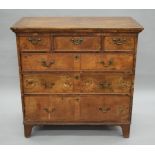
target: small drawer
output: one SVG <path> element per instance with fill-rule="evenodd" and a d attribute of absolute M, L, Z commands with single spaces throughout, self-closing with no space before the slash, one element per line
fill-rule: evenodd
<path fill-rule="evenodd" d="M 31 52 L 36 51 L 48 51 L 50 50 L 50 46 L 51 42 L 50 39 L 50 35 L 48 34 L 42 34 L 34 33 L 32 34 L 21 34 L 19 38 L 19 43 L 21 52 L 22 51 L 26 51 L 28 52 L 31 51 L 29 52 L 33 51 Z"/>
<path fill-rule="evenodd" d="M 135 37 L 131 36 L 119 36 L 115 35 L 117 36 L 106 36 L 104 40 L 104 50 L 107 51 L 132 51 L 134 50 L 135 42 L 134 44 Z"/>
<path fill-rule="evenodd" d="M 99 51 L 101 47 L 101 40 L 100 36 L 55 36 L 54 39 L 54 50 L 57 51 L 91 51 L 91 52 L 95 51 Z"/>

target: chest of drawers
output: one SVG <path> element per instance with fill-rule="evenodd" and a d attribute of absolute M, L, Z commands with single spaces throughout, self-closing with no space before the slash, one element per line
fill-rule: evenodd
<path fill-rule="evenodd" d="M 116 125 L 121 126 L 124 137 L 129 137 L 130 126 L 131 122 L 132 106 L 134 83 L 136 56 L 138 35 L 143 29 L 136 21 L 129 17 L 56 17 L 27 17 L 23 18 L 10 28 L 16 33 L 19 67 L 24 125 L 25 137 L 30 137 L 31 133 L 32 127 L 36 125 Z"/>

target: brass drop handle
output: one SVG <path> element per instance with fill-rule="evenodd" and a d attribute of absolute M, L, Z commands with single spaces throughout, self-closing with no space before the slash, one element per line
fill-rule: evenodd
<path fill-rule="evenodd" d="M 42 39 L 37 37 L 31 36 L 33 37 L 28 37 L 28 41 L 32 43 L 33 45 L 37 45 L 41 40 Z"/>
<path fill-rule="evenodd" d="M 101 64 L 104 65 L 106 63 L 102 60 L 98 62 Z"/>
<path fill-rule="evenodd" d="M 75 45 L 79 45 L 83 42 L 83 38 L 79 37 L 81 38 L 75 38 L 71 39 L 71 42 Z"/>
<path fill-rule="evenodd" d="M 56 84 L 54 82 L 46 81 L 42 81 L 42 84 L 46 90 L 47 87 L 47 89 L 52 88 L 54 88 L 52 87 Z"/>
<path fill-rule="evenodd" d="M 78 102 L 81 100 L 78 98 L 74 99 Z"/>
<path fill-rule="evenodd" d="M 113 65 L 114 64 L 113 59 L 110 59 L 107 64 L 102 60 L 98 62 L 101 64 L 105 67 L 108 67 Z"/>
<path fill-rule="evenodd" d="M 44 111 L 48 113 L 52 113 L 57 109 L 53 108 L 50 110 L 48 108 L 44 108 Z"/>
<path fill-rule="evenodd" d="M 106 81 L 102 82 L 100 82 L 99 85 L 99 87 L 103 89 L 107 88 L 111 88 L 111 83 Z"/>
<path fill-rule="evenodd" d="M 124 117 L 126 113 L 127 114 L 129 109 L 126 107 L 122 105 L 121 105 L 117 107 L 117 114 L 120 115 L 124 115 Z"/>
<path fill-rule="evenodd" d="M 31 85 L 35 83 L 34 82 L 33 80 L 26 80 L 27 85 Z"/>
<path fill-rule="evenodd" d="M 123 107 L 118 107 L 118 110 L 120 114 L 124 113 L 125 109 L 124 111 Z"/>
<path fill-rule="evenodd" d="M 35 87 L 36 83 L 37 82 L 32 79 L 28 79 L 24 82 L 26 82 L 25 85 L 26 87 L 30 88 Z"/>
<path fill-rule="evenodd" d="M 111 59 L 109 60 L 107 65 L 104 65 L 104 67 L 108 67 L 113 65 L 114 61 L 113 63 L 113 59 Z"/>
<path fill-rule="evenodd" d="M 44 67 L 49 67 L 54 64 L 55 64 L 55 61 L 53 60 L 48 62 L 44 60 L 41 60 L 41 65 Z"/>
<path fill-rule="evenodd" d="M 104 107 L 99 107 L 99 110 L 104 113 L 105 113 L 111 110 L 111 108 L 109 107 L 102 106 Z"/>
<path fill-rule="evenodd" d="M 49 109 L 48 108 L 44 108 L 44 111 L 48 113 L 49 113 Z"/>
<path fill-rule="evenodd" d="M 64 85 L 65 89 L 66 88 L 72 87 L 72 83 L 68 82 L 65 82 Z"/>
<path fill-rule="evenodd" d="M 124 38 L 112 38 L 113 43 L 117 45 L 121 45 L 125 43 L 126 43 L 126 39 Z"/>

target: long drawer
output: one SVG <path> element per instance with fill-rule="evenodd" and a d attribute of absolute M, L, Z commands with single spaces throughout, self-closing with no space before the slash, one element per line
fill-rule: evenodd
<path fill-rule="evenodd" d="M 129 122 L 130 102 L 130 97 L 123 95 L 80 95 L 82 96 L 74 95 L 69 95 L 65 96 L 59 95 L 43 95 L 39 96 L 28 95 L 24 97 L 25 111 L 25 121 L 37 121 L 58 122 L 104 122 L 127 123 Z"/>
<path fill-rule="evenodd" d="M 114 74 L 110 73 L 102 73 L 84 72 L 78 73 L 80 72 L 73 72 L 75 73 L 70 72 L 66 73 L 67 72 L 52 72 L 54 73 L 50 73 L 44 74 L 46 73 L 34 74 L 25 74 L 23 75 L 23 79 L 24 93 L 80 93 L 78 92 L 85 93 L 130 93 L 131 89 L 132 77 L 132 75 L 128 74 L 124 74 L 118 73 Z"/>
<path fill-rule="evenodd" d="M 132 72 L 133 66 L 133 55 L 124 53 L 122 54 L 109 53 L 99 54 L 90 54 L 84 53 L 80 54 L 68 53 L 69 54 L 63 53 L 56 53 L 48 54 L 31 53 L 27 54 L 22 54 L 21 58 L 22 62 L 22 70 L 25 71 L 44 71 L 63 70 L 87 70 L 106 71 L 121 71 Z"/>

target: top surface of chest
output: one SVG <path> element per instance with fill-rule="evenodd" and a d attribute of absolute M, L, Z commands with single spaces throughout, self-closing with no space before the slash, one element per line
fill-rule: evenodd
<path fill-rule="evenodd" d="M 62 30 L 73 31 L 77 30 L 86 31 L 98 31 L 102 30 L 105 32 L 139 32 L 143 30 L 143 27 L 130 17 L 24 17 L 11 27 L 12 30 L 16 32 L 22 32 L 41 31 L 58 31 Z"/>

